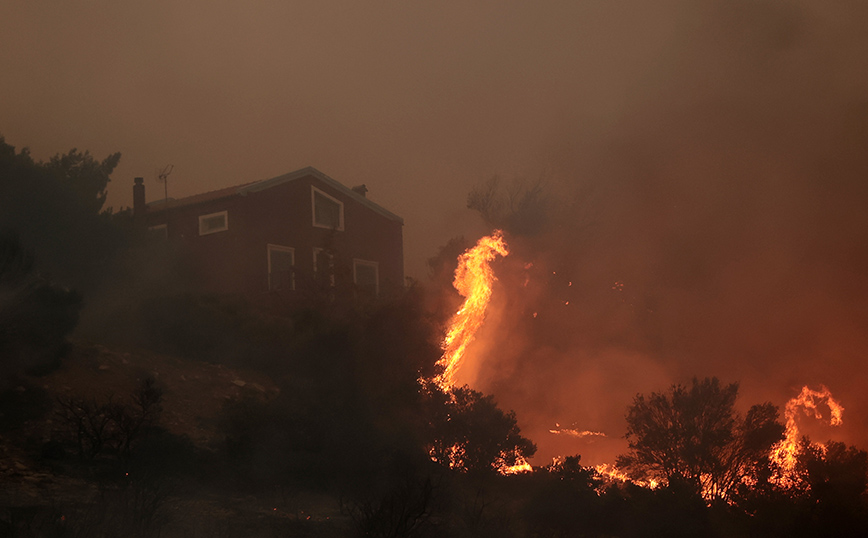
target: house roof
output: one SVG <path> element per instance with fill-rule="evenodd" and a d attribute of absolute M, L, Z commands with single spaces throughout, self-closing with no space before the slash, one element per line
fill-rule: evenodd
<path fill-rule="evenodd" d="M 240 185 L 207 192 L 178 199 L 158 200 L 148 203 L 149 210 L 155 212 L 179 207 L 183 207 L 237 195 L 245 196 L 252 192 L 259 192 L 292 181 L 311 176 L 317 179 L 364 206 L 385 217 L 403 224 L 403 219 L 342 184 L 313 167 L 307 167 L 302 169 L 269 179 L 257 181 Z"/>

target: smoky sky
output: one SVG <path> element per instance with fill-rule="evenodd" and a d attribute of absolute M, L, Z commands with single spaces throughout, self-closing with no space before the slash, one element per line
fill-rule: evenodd
<path fill-rule="evenodd" d="M 140 4 L 94 1 L 11 1 L 0 19 L 0 135 L 42 159 L 77 146 L 101 158 L 116 150 L 124 154 L 109 186 L 109 205 L 130 206 L 132 177 L 145 176 L 150 200 L 160 195 L 155 171 L 173 163 L 168 195 L 176 197 L 262 179 L 311 165 L 349 186 L 366 183 L 370 198 L 403 217 L 407 275 L 425 279 L 425 260 L 454 235 L 474 239 L 488 231 L 479 216 L 465 208 L 468 190 L 492 177 L 543 179 L 553 200 L 548 229 L 534 236 L 514 237 L 512 263 L 504 261 L 491 319 L 478 343 L 493 352 L 482 367 L 481 385 L 518 412 L 520 422 L 548 450 L 596 451 L 592 445 L 558 446 L 537 437 L 555 422 L 622 435 L 624 410 L 632 397 L 700 374 L 741 382 L 745 403 L 782 403 L 805 383 L 825 383 L 843 400 L 849 442 L 867 443 L 868 401 L 861 391 L 866 372 L 868 144 L 868 8 L 864 3 L 763 0 L 527 2 L 509 1 L 246 2 L 158 1 Z M 534 262 L 527 288 L 520 285 L 527 262 Z"/>
<path fill-rule="evenodd" d="M 274 176 L 310 165 L 349 185 L 367 183 L 370 197 L 406 219 L 405 240 L 408 275 L 425 277 L 424 259 L 452 236 L 485 232 L 464 204 L 469 187 L 496 174 L 507 177 L 557 170 L 574 180 L 569 157 L 615 130 L 628 104 L 643 96 L 644 88 L 659 84 L 657 72 L 678 55 L 677 40 L 691 3 L 544 2 L 531 4 L 516 1 L 448 2 L 153 2 L 141 5 L 95 1 L 13 1 L 4 7 L 0 36 L 0 132 L 16 147 L 28 146 L 41 159 L 76 146 L 102 156 L 118 150 L 124 155 L 114 175 L 108 202 L 116 208 L 131 204 L 131 178 L 144 175 L 150 199 L 160 195 L 155 171 L 173 163 L 169 196 L 180 196 Z"/>
<path fill-rule="evenodd" d="M 865 212 L 868 195 L 868 101 L 865 96 L 864 40 L 856 29 L 866 12 L 828 12 L 784 2 L 715 3 L 686 20 L 670 43 L 678 53 L 666 58 L 604 139 L 565 149 L 558 161 L 582 179 L 557 192 L 559 209 L 550 211 L 550 228 L 534 237 L 513 237 L 513 255 L 522 259 L 502 262 L 500 296 L 478 351 L 483 358 L 479 380 L 485 390 L 499 394 L 503 405 L 525 411 L 524 423 L 547 457 L 575 450 L 595 463 L 608 460 L 623 446 L 624 413 L 634 394 L 665 390 L 672 382 L 688 383 L 692 375 L 741 382 L 743 407 L 768 400 L 781 406 L 804 385 L 828 385 L 848 410 L 849 425 L 837 432 L 806 421 L 805 430 L 821 441 L 834 437 L 865 446 L 867 401 L 864 389 L 868 318 L 868 222 Z M 556 422 L 574 429 L 606 432 L 609 438 L 589 437 L 581 441 L 547 434 Z"/>

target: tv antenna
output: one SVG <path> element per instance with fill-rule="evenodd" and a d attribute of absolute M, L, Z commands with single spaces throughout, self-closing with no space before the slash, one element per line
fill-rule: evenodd
<path fill-rule="evenodd" d="M 163 168 L 162 171 L 158 172 L 158 176 L 157 179 L 164 184 L 164 188 L 165 204 L 168 205 L 168 177 L 173 169 L 173 165 L 170 164 Z"/>

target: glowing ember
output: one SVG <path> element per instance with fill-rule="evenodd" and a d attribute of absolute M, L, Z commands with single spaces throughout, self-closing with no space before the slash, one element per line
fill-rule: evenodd
<path fill-rule="evenodd" d="M 523 457 L 519 457 L 517 463 L 511 466 L 501 466 L 497 471 L 504 475 L 511 475 L 529 472 L 532 472 L 533 470 L 532 466 Z"/>
<path fill-rule="evenodd" d="M 460 256 L 458 266 L 455 272 L 454 286 L 462 296 L 466 297 L 464 304 L 453 317 L 442 345 L 444 352 L 437 364 L 443 367 L 443 371 L 433 381 L 445 392 L 454 385 L 455 377 L 466 349 L 484 320 L 486 310 L 492 291 L 492 284 L 496 279 L 489 264 L 499 255 L 508 256 L 508 250 L 500 230 L 496 230 L 492 235 L 481 238 L 476 245 Z"/>
<path fill-rule="evenodd" d="M 602 477 L 610 480 L 624 482 L 632 482 L 632 479 L 623 472 L 613 465 L 605 464 L 601 464 L 594 467 L 595 471 Z"/>
<path fill-rule="evenodd" d="M 613 465 L 605 464 L 601 464 L 594 467 L 599 476 L 605 480 L 610 481 L 627 483 L 627 482 L 635 484 L 639 486 L 651 489 L 655 489 L 660 485 L 658 481 L 654 479 L 646 481 L 632 479 L 625 473 Z"/>
<path fill-rule="evenodd" d="M 606 434 L 602 432 L 564 428 L 560 426 L 557 422 L 555 425 L 555 429 L 550 429 L 549 433 L 560 435 L 567 435 L 580 438 L 589 437 L 606 437 Z"/>
<path fill-rule="evenodd" d="M 829 409 L 831 414 L 829 421 L 830 425 L 837 426 L 842 425 L 842 415 L 844 409 L 838 401 L 833 398 L 830 392 L 826 387 L 821 385 L 819 391 L 812 390 L 808 386 L 804 386 L 800 394 L 788 402 L 785 409 L 786 423 L 786 437 L 772 449 L 771 460 L 777 464 L 781 471 L 781 483 L 791 483 L 799 451 L 800 434 L 796 419 L 800 408 L 807 414 L 817 419 L 823 418 L 818 406 L 824 402 Z"/>

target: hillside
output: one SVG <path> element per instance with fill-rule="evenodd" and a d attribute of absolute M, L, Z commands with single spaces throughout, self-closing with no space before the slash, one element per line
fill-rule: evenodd
<path fill-rule="evenodd" d="M 106 481 L 102 475 L 115 464 L 114 456 L 102 456 L 83 466 L 69 450 L 61 456 L 45 457 L 45 449 L 65 426 L 58 413 L 62 399 L 76 398 L 98 402 L 110 401 L 127 402 L 146 378 L 153 378 L 162 396 L 158 426 L 179 439 L 187 441 L 204 457 L 215 458 L 224 440 L 218 430 L 218 418 L 225 404 L 247 396 L 267 401 L 280 393 L 274 382 L 262 373 L 135 350 L 120 350 L 86 342 L 75 342 L 60 368 L 44 377 L 27 377 L 13 391 L 22 403 L 36 400 L 49 407 L 41 418 L 26 421 L 0 436 L 0 536 L 102 536 L 113 528 L 118 532 L 129 532 L 119 514 L 145 499 L 155 503 L 146 523 L 152 527 L 159 524 L 161 529 L 137 529 L 143 535 L 182 536 L 247 536 L 270 535 L 276 528 L 306 535 L 331 535 L 343 525 L 336 500 L 320 493 L 281 490 L 255 493 L 227 490 L 224 484 L 183 483 L 163 492 L 151 491 L 147 482 Z"/>

